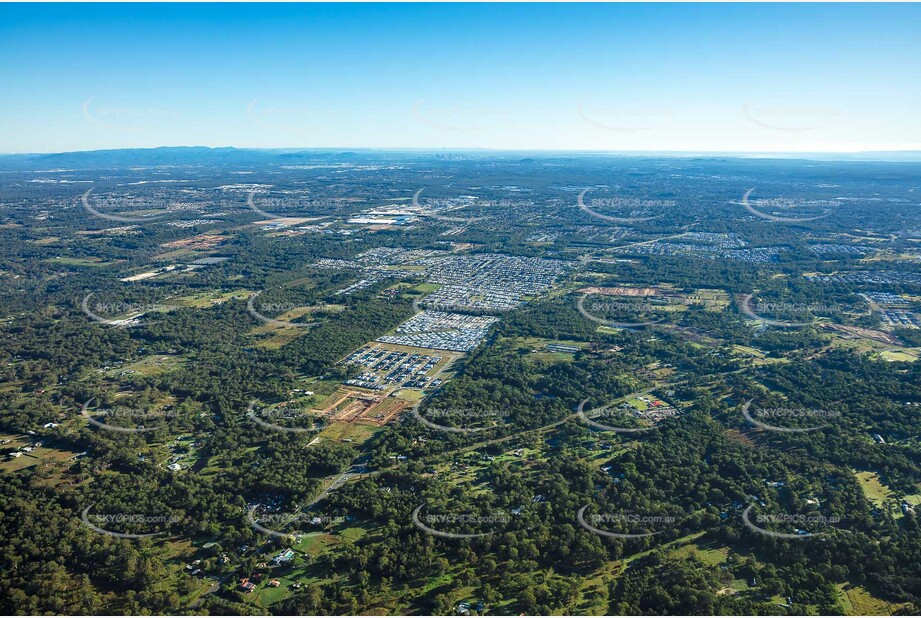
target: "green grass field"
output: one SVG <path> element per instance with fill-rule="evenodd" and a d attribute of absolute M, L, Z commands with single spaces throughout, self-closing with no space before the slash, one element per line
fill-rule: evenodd
<path fill-rule="evenodd" d="M 717 566 L 726 562 L 729 554 L 729 547 L 717 547 L 708 545 L 694 544 L 688 544 L 680 547 L 673 551 L 671 555 L 678 558 L 694 558 L 708 566 Z"/>
<path fill-rule="evenodd" d="M 880 353 L 880 357 L 886 361 L 905 362 L 913 362 L 919 359 L 919 348 L 906 348 L 899 350 L 885 350 Z"/>
<path fill-rule="evenodd" d="M 887 602 L 874 596 L 863 587 L 846 584 L 837 584 L 836 587 L 842 608 L 847 615 L 874 616 L 888 616 L 902 608 L 904 604 Z"/>
<path fill-rule="evenodd" d="M 112 265 L 120 262 L 118 261 L 111 261 L 107 262 L 100 258 L 96 257 L 80 258 L 59 256 L 46 259 L 45 261 L 50 263 L 61 264 L 72 266 L 88 266 L 95 267 Z"/>
<path fill-rule="evenodd" d="M 188 357 L 177 355 L 168 355 L 159 354 L 148 356 L 132 363 L 109 369 L 106 373 L 109 376 L 119 376 L 124 372 L 129 372 L 128 375 L 134 374 L 138 374 L 142 376 L 151 376 L 161 374 L 175 369 L 180 365 L 188 361 Z"/>
<path fill-rule="evenodd" d="M 634 561 L 644 557 L 662 548 L 680 546 L 694 541 L 707 533 L 705 532 L 697 532 L 674 540 L 660 546 L 625 557 L 623 561 L 627 565 Z"/>
<path fill-rule="evenodd" d="M 333 421 L 318 434 L 319 440 L 340 442 L 349 440 L 357 445 L 366 441 L 382 429 L 380 428 L 367 425 Z"/>
<path fill-rule="evenodd" d="M 894 494 L 890 488 L 882 484 L 877 473 L 868 471 L 853 471 L 866 497 L 877 506 L 881 506 L 888 500 L 893 498 Z"/>
<path fill-rule="evenodd" d="M 213 291 L 171 298 L 164 302 L 165 306 L 196 308 L 205 308 L 234 299 L 241 300 L 245 300 L 252 294 L 248 291 L 243 289 L 224 292 Z"/>

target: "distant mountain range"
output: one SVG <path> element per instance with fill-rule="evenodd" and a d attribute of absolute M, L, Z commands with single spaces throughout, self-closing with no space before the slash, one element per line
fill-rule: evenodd
<path fill-rule="evenodd" d="M 0 156 L 0 166 L 7 166 L 37 168 L 55 167 L 106 168 L 126 166 L 189 165 L 244 165 L 261 164 L 315 158 L 317 154 L 312 155 L 306 151 L 266 149 L 253 149 L 194 147 L 161 147 L 146 149 L 125 149 L 86 151 L 45 154 L 21 154 Z M 338 155 L 348 159 L 350 153 L 342 152 Z M 326 153 L 323 158 L 328 158 L 331 153 Z"/>
<path fill-rule="evenodd" d="M 409 158 L 432 157 L 445 158 L 445 154 L 460 155 L 467 157 L 494 157 L 498 158 L 519 157 L 529 160 L 544 158 L 616 156 L 667 157 L 688 157 L 709 159 L 730 158 L 767 158 L 842 161 L 921 162 L 921 151 L 903 151 L 840 153 L 724 153 L 709 152 L 569 151 L 498 151 L 479 149 L 261 149 L 193 147 L 157 147 L 159 148 L 99 150 L 57 153 L 0 155 L 0 168 L 32 169 L 65 168 L 99 169 L 129 166 L 187 165 L 238 165 L 293 164 L 312 161 L 357 161 L 384 158 Z"/>

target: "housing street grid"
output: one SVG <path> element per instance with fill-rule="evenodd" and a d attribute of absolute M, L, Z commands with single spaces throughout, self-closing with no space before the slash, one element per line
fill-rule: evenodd
<path fill-rule="evenodd" d="M 531 258 L 493 254 L 470 255 L 423 259 L 421 263 L 429 265 L 426 275 L 427 280 L 443 286 L 422 300 L 422 305 L 455 307 L 473 311 L 498 312 L 509 310 L 521 304 L 525 297 L 537 296 L 549 290 L 556 280 L 568 271 L 570 266 L 567 262 L 541 258 Z"/>
<path fill-rule="evenodd" d="M 471 351 L 484 340 L 491 325 L 499 320 L 495 317 L 478 316 L 427 310 L 420 313 L 398 326 L 395 335 L 387 335 L 376 338 L 378 342 L 424 348 L 464 352 Z"/>
<path fill-rule="evenodd" d="M 421 300 L 420 305 L 430 307 L 398 326 L 395 333 L 379 337 L 377 341 L 387 343 L 432 349 L 468 352 L 476 348 L 486 337 L 490 326 L 498 321 L 498 317 L 466 314 L 500 313 L 514 308 L 523 303 L 525 298 L 537 296 L 549 290 L 557 279 L 568 270 L 569 264 L 559 260 L 515 257 L 495 254 L 428 257 L 418 260 L 418 264 L 425 267 L 424 279 L 442 286 Z"/>

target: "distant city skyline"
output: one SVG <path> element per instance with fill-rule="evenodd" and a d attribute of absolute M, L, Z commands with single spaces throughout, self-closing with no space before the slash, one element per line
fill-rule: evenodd
<path fill-rule="evenodd" d="M 830 153 L 921 150 L 921 6 L 906 4 L 602 4 L 332 4 L 2 5 L 0 16 L 0 153 L 31 153 L 168 146 L 267 148 L 469 149 L 643 152 Z"/>

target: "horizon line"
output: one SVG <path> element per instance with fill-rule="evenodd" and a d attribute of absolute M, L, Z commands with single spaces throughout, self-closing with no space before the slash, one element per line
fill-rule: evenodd
<path fill-rule="evenodd" d="M 384 152 L 433 152 L 452 151 L 475 152 L 514 153 L 633 154 L 646 155 L 654 154 L 665 155 L 824 155 L 892 155 L 921 154 L 921 148 L 874 150 L 736 150 L 700 149 L 688 150 L 628 149 L 624 150 L 608 149 L 525 148 L 512 148 L 427 146 L 247 146 L 168 145 L 153 146 L 98 148 L 79 150 L 9 152 L 0 152 L 0 156 L 32 156 L 57 155 L 128 151 L 149 151 L 167 149 L 192 149 L 258 151 L 357 151 Z"/>

